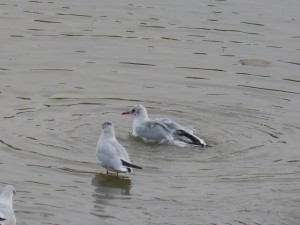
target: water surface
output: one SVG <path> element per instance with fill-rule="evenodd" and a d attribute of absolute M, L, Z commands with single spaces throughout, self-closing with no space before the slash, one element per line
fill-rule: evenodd
<path fill-rule="evenodd" d="M 1 47 L 0 60 L 0 89 L 1 109 L 0 154 L 1 188 L 7 183 L 15 184 L 18 193 L 15 199 L 15 208 L 18 224 L 26 225 L 55 224 L 165 224 L 299 224 L 300 181 L 299 176 L 300 156 L 298 146 L 300 130 L 299 116 L 300 84 L 299 10 L 300 2 L 295 0 L 264 2 L 259 1 L 243 2 L 234 0 L 220 1 L 100 1 L 96 0 L 78 1 L 26 1 L 2 0 L 0 6 Z M 166 116 L 191 127 L 212 147 L 204 149 L 145 144 L 129 136 L 132 118 L 119 115 L 134 104 L 145 104 L 152 118 Z M 127 149 L 133 162 L 144 167 L 142 171 L 135 170 L 133 175 L 117 177 L 105 176 L 105 170 L 97 165 L 95 157 L 95 147 L 100 134 L 101 124 L 104 120 L 112 120 L 116 125 L 116 136 Z"/>

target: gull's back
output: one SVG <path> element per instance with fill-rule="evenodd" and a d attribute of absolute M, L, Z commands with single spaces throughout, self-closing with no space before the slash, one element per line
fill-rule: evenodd
<path fill-rule="evenodd" d="M 136 135 L 140 137 L 147 141 L 159 142 L 170 141 L 172 140 L 172 137 L 170 129 L 167 126 L 160 122 L 156 121 L 147 121 L 143 123 L 142 123 L 137 127 L 136 128 Z"/>

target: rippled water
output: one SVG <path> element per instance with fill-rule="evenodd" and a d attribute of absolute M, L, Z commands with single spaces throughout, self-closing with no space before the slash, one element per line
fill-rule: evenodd
<path fill-rule="evenodd" d="M 180 1 L 102 1 L 96 0 L 78 1 L 28 1 L 2 0 L 0 4 L 1 49 L 0 58 L 0 97 L 1 101 L 0 162 L 0 189 L 7 183 L 14 184 L 18 192 L 14 204 L 18 223 L 23 225 L 58 224 L 137 224 L 299 224 L 300 188 L 299 120 L 300 80 L 299 76 L 300 62 L 299 0 L 249 1 L 226 0 Z M 205 149 L 150 145 L 136 140 L 129 135 L 132 118 L 119 115 L 134 104 L 142 104 L 148 107 L 150 117 L 168 116 L 181 123 L 192 127 L 211 147 Z M 105 170 L 96 164 L 95 148 L 100 132 L 100 124 L 108 118 L 116 124 L 116 136 L 127 149 L 133 162 L 144 167 L 143 171 L 135 171 L 134 175 L 115 177 L 105 175 Z"/>

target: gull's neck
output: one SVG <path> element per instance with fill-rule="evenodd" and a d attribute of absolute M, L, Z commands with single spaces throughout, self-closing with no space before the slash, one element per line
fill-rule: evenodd
<path fill-rule="evenodd" d="M 117 139 L 115 137 L 115 135 L 114 130 L 104 130 L 101 135 L 99 139 L 99 142 L 105 140 Z"/>
<path fill-rule="evenodd" d="M 136 127 L 140 125 L 140 124 L 145 122 L 151 119 L 149 119 L 149 118 L 146 110 L 142 110 L 140 114 L 136 115 L 133 120 L 133 135 L 135 132 Z"/>

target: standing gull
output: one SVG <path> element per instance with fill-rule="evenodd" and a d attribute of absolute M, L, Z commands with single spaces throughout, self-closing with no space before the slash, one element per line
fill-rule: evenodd
<path fill-rule="evenodd" d="M 103 131 L 98 141 L 96 151 L 96 156 L 98 161 L 100 165 L 106 169 L 108 175 L 108 171 L 119 173 L 132 173 L 133 169 L 131 168 L 143 169 L 140 167 L 130 163 L 130 159 L 126 150 L 122 145 L 118 143 L 115 136 L 113 122 L 107 121 L 102 124 Z"/>
<path fill-rule="evenodd" d="M 200 138 L 195 135 L 192 130 L 185 127 L 179 124 L 168 118 L 160 118 L 152 120 L 148 117 L 147 111 L 145 107 L 141 105 L 135 105 L 127 112 L 123 112 L 122 115 L 126 115 L 130 114 L 134 116 L 133 122 L 132 135 L 136 137 L 141 137 L 144 141 L 148 142 L 167 143 L 172 143 L 180 145 L 180 146 L 193 145 L 205 147 L 206 143 Z"/>
<path fill-rule="evenodd" d="M 15 225 L 16 223 L 16 218 L 14 213 L 13 204 L 13 198 L 16 193 L 15 187 L 11 185 L 7 185 L 3 190 L 2 194 L 0 196 L 0 225 Z"/>

